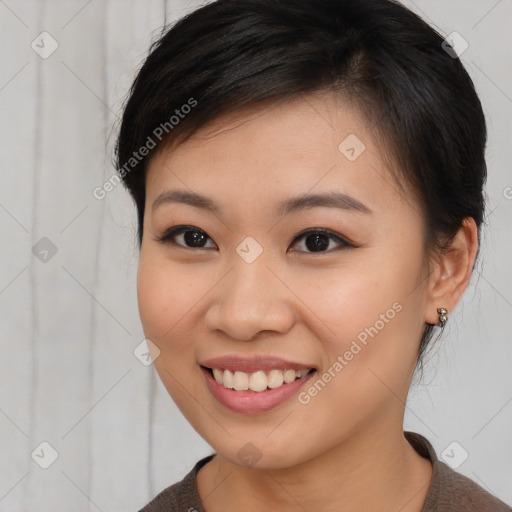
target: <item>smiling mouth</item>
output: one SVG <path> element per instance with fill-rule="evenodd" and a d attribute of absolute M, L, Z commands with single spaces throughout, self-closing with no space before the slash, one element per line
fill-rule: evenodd
<path fill-rule="evenodd" d="M 227 389 L 238 391 L 252 391 L 258 393 L 271 389 L 277 389 L 304 377 L 312 372 L 316 371 L 314 368 L 294 370 L 295 369 L 282 369 L 260 370 L 249 373 L 241 371 L 232 371 L 220 368 L 210 368 L 203 366 L 201 367 L 210 373 L 217 383 Z"/>

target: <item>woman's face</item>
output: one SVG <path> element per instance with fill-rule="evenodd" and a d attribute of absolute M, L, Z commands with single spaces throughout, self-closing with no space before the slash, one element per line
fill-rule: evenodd
<path fill-rule="evenodd" d="M 145 335 L 158 349 L 154 364 L 164 385 L 193 428 L 221 455 L 235 464 L 281 469 L 304 462 L 357 439 L 402 428 L 403 410 L 427 313 L 427 273 L 424 256 L 424 220 L 411 193 L 401 193 L 359 113 L 345 103 L 335 105 L 333 97 L 316 94 L 264 108 L 250 109 L 219 119 L 176 148 L 155 154 L 148 168 L 144 228 L 138 276 L 138 302 Z M 225 385 L 264 387 L 266 391 L 234 390 L 218 383 L 204 367 L 217 367 Z M 207 201 L 187 202 L 170 191 L 203 196 Z M 280 382 L 297 377 L 287 370 L 316 369 L 295 382 Z M 172 227 L 186 225 L 189 229 L 159 241 Z M 242 371 L 231 379 L 228 371 Z"/>

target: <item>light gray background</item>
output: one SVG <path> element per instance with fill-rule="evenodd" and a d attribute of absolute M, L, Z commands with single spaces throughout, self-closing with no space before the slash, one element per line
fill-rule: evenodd
<path fill-rule="evenodd" d="M 0 276 L 1 338 L 0 395 L 0 511 L 135 511 L 159 491 L 183 477 L 198 459 L 210 453 L 210 447 L 191 429 L 168 396 L 151 366 L 145 367 L 132 353 L 144 337 L 137 313 L 135 280 L 137 264 L 134 207 L 120 185 L 103 200 L 96 200 L 91 192 L 113 174 L 111 159 L 116 121 L 125 93 L 149 46 L 165 22 L 171 22 L 193 8 L 199 2 L 150 0 L 72 1 L 26 1 L 0 0 L 1 67 L 0 82 L 1 163 L 0 218 L 2 233 Z M 463 448 L 470 455 L 458 469 L 507 502 L 512 503 L 512 400 L 511 343 L 512 335 L 511 249 L 512 177 L 510 173 L 512 90 L 510 19 L 512 12 L 511 0 L 408 0 L 406 4 L 446 34 L 457 30 L 470 45 L 462 58 L 477 86 L 487 115 L 489 131 L 488 227 L 484 230 L 482 261 L 460 307 L 450 315 L 445 337 L 432 354 L 423 380 L 410 391 L 405 428 L 425 434 L 440 454 L 455 440 L 458 444 L 451 454 L 460 458 Z M 58 42 L 58 49 L 45 60 L 30 45 L 45 30 Z M 57 253 L 44 262 L 32 253 L 32 247 L 45 236 L 57 247 Z M 58 452 L 58 459 L 45 471 L 30 456 L 42 463 L 50 457 L 50 449 L 38 445 L 45 440 Z"/>

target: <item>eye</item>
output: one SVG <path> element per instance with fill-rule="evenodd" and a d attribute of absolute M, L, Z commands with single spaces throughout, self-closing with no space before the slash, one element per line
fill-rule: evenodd
<path fill-rule="evenodd" d="M 317 252 L 330 252 L 334 250 L 347 248 L 355 246 L 342 237 L 328 230 L 319 228 L 311 229 L 296 236 L 292 241 L 292 245 L 298 244 L 303 250 L 305 247 L 308 251 L 300 250 L 297 252 L 309 252 L 313 253 Z M 331 247 L 331 241 L 338 243 L 338 247 Z M 297 242 L 303 239 L 305 240 L 297 244 Z"/>
<path fill-rule="evenodd" d="M 211 238 L 202 230 L 196 227 L 180 225 L 169 229 L 161 236 L 156 238 L 157 241 L 181 246 L 187 248 L 215 248 L 217 247 L 212 240 L 213 246 L 206 246 L 206 241 Z"/>
<path fill-rule="evenodd" d="M 353 247 L 355 246 L 342 237 L 329 230 L 321 228 L 314 228 L 303 232 L 296 236 L 292 241 L 291 245 L 298 245 L 300 249 L 294 249 L 293 252 L 308 252 L 312 253 L 325 252 L 330 252 L 339 249 Z M 199 249 L 218 248 L 211 238 L 204 231 L 194 226 L 186 225 L 179 225 L 169 229 L 162 235 L 154 239 L 162 243 L 172 244 L 191 249 Z M 332 247 L 332 242 L 339 245 Z M 211 244 L 207 245 L 210 239 Z"/>

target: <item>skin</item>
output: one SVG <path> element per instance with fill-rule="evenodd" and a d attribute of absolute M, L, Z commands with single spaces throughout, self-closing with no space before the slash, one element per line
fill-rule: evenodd
<path fill-rule="evenodd" d="M 148 166 L 144 227 L 138 275 L 138 304 L 145 334 L 161 352 L 153 363 L 167 390 L 193 428 L 214 448 L 218 455 L 199 471 L 197 481 L 200 495 L 207 512 L 236 510 L 421 511 L 432 475 L 431 463 L 417 454 L 403 436 L 404 408 L 425 323 L 438 323 L 437 307 L 452 311 L 467 286 L 477 251 L 477 229 L 473 220 L 467 218 L 446 254 L 428 254 L 425 244 L 425 218 L 408 186 L 400 193 L 364 119 L 354 107 L 328 94 L 315 93 L 286 102 L 261 104 L 217 119 L 180 145 L 157 152 Z M 301 404 L 295 396 L 269 412 L 247 415 L 234 412 L 219 404 L 209 391 L 197 362 L 226 354 L 268 354 L 316 366 L 319 376 L 328 370 L 364 329 L 371 326 L 397 302 L 401 309 L 308 404 Z M 341 191 L 363 202 L 373 213 L 367 214 L 323 206 L 282 215 L 274 213 L 275 204 L 293 196 L 329 190 Z M 153 211 L 152 204 L 161 193 L 173 189 L 192 191 L 210 197 L 219 207 L 217 214 L 183 203 L 163 203 Z M 356 247 L 347 247 L 331 238 L 326 252 L 310 252 L 304 237 L 292 244 L 293 237 L 308 228 L 325 228 L 349 240 Z M 174 237 L 175 244 L 156 240 L 170 228 L 182 224 L 195 226 L 207 234 L 206 248 L 187 248 L 183 236 Z M 349 161 L 337 148 L 349 134 L 355 134 L 367 147 L 355 161 Z M 250 265 L 235 250 L 248 235 L 262 246 L 264 252 Z M 248 441 L 255 445 L 261 457 L 254 467 L 246 467 L 236 454 Z"/>

